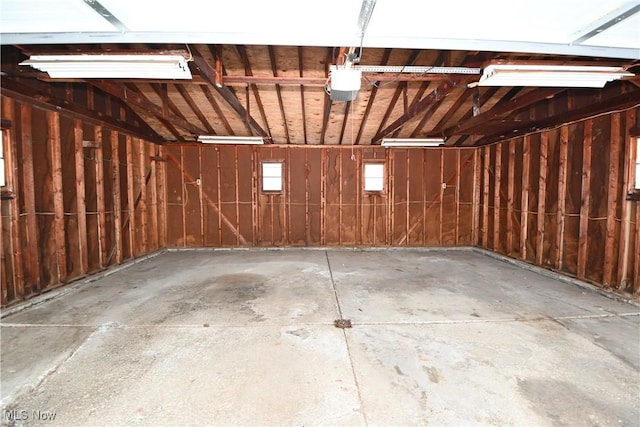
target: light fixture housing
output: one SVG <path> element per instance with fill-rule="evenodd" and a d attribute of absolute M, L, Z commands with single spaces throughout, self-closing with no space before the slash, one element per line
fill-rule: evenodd
<path fill-rule="evenodd" d="M 355 100 L 359 91 L 361 86 L 362 72 L 361 70 L 346 66 L 332 65 L 330 69 L 330 99 L 338 101 L 351 101 Z"/>
<path fill-rule="evenodd" d="M 381 143 L 381 146 L 386 147 L 437 147 L 443 145 L 445 141 L 443 138 L 384 138 Z"/>
<path fill-rule="evenodd" d="M 229 136 L 207 135 L 200 135 L 197 139 L 198 142 L 203 143 L 213 144 L 236 145 L 263 145 L 265 140 L 261 137 L 245 136 Z"/>
<path fill-rule="evenodd" d="M 548 87 L 581 87 L 602 88 L 607 82 L 635 75 L 626 71 L 622 67 L 581 65 L 545 65 L 523 64 L 491 64 L 484 68 L 483 73 L 476 86 L 525 86 Z"/>
<path fill-rule="evenodd" d="M 185 56 L 180 54 L 63 54 L 59 55 L 33 55 L 27 60 L 23 61 L 19 65 L 27 65 L 48 73 L 51 78 L 116 79 L 133 79 L 137 78 L 152 79 L 188 79 L 192 78 Z"/>

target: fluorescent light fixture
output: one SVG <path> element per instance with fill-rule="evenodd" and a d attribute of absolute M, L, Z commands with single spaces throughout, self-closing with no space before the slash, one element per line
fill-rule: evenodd
<path fill-rule="evenodd" d="M 222 136 L 202 135 L 197 138 L 197 142 L 213 144 L 242 145 L 261 145 L 265 143 L 262 137 L 240 136 Z"/>
<path fill-rule="evenodd" d="M 444 138 L 384 138 L 382 141 L 381 146 L 386 147 L 435 147 L 440 146 L 444 144 Z"/>
<path fill-rule="evenodd" d="M 602 88 L 607 82 L 635 75 L 627 72 L 622 67 L 598 66 L 549 65 L 509 64 L 494 64 L 486 67 L 477 85 L 482 86 L 526 86 L 549 87 L 587 87 Z"/>
<path fill-rule="evenodd" d="M 27 65 L 48 73 L 51 78 L 74 78 L 125 79 L 134 78 L 157 79 L 191 79 L 192 77 L 185 56 L 177 54 L 82 54 L 76 55 L 72 54 L 66 55 L 32 55 L 29 60 L 21 62 L 20 65 Z"/>

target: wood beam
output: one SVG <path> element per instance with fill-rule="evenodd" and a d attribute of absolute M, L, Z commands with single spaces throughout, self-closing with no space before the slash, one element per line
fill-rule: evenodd
<path fill-rule="evenodd" d="M 377 81 L 373 81 L 373 85 L 365 111 L 362 120 L 361 120 L 359 129 L 354 145 L 358 145 L 360 141 L 371 110 L 375 100 L 379 86 Z M 388 48 L 384 50 L 383 56 L 381 61 L 381 65 L 387 65 L 392 49 Z"/>
<path fill-rule="evenodd" d="M 238 115 L 241 120 L 254 132 L 258 135 L 271 140 L 270 135 L 251 117 L 235 95 L 231 91 L 228 87 L 224 86 L 220 87 L 216 86 L 216 72 L 198 51 L 196 47 L 192 46 L 191 48 L 193 55 L 193 62 L 199 71 L 201 75 L 223 98 L 228 104 Z"/>
<path fill-rule="evenodd" d="M 266 127 L 266 131 L 269 135 L 269 139 L 272 139 L 270 131 L 270 128 L 264 106 L 261 100 L 260 93 L 256 84 L 251 82 L 248 86 L 253 94 L 257 104 L 259 112 L 263 122 Z M 253 74 L 251 67 L 249 58 L 245 48 L 243 45 L 236 45 L 235 47 L 243 63 L 245 70 L 245 76 L 252 76 Z M 249 97 L 247 97 L 247 104 L 249 101 Z"/>
<path fill-rule="evenodd" d="M 348 123 L 349 114 L 351 110 L 352 105 L 353 105 L 352 101 L 347 101 L 345 104 L 344 116 L 339 139 L 339 144 L 341 145 L 343 141 L 345 132 L 346 131 L 346 127 Z M 351 140 L 351 146 L 353 143 L 353 134 Z"/>
<path fill-rule="evenodd" d="M 95 184 L 96 196 L 98 240 L 99 264 L 101 268 L 107 265 L 106 230 L 106 213 L 104 187 L 104 173 L 103 150 L 103 134 L 101 126 L 94 126 L 94 140 L 97 145 L 94 149 L 95 167 L 95 174 L 96 180 Z"/>
<path fill-rule="evenodd" d="M 382 119 L 377 130 L 378 134 L 386 124 L 386 123 L 394 109 L 399 98 L 405 89 L 406 91 L 407 83 L 405 82 L 400 82 L 396 87 L 394 94 Z M 407 61 L 406 66 L 413 66 L 420 53 L 420 50 L 413 49 Z M 407 110 L 403 111 L 406 115 Z M 396 129 L 399 130 L 400 128 Z"/>
<path fill-rule="evenodd" d="M 286 138 L 287 144 L 291 143 L 287 121 L 287 120 L 284 108 L 284 104 L 282 98 L 281 90 L 279 84 L 275 85 L 279 108 L 281 115 Z M 268 49 L 271 66 L 274 77 L 277 77 L 278 70 L 276 60 L 275 50 L 273 46 L 269 44 Z"/>
<path fill-rule="evenodd" d="M 60 118 L 58 112 L 48 112 L 46 114 L 48 125 L 48 143 L 51 156 L 51 166 L 54 213 L 53 228 L 55 249 L 58 272 L 58 278 L 61 283 L 65 282 L 68 274 L 67 269 L 66 249 L 65 240 L 65 230 L 63 192 L 62 165 L 62 160 L 60 134 Z"/>
<path fill-rule="evenodd" d="M 588 230 L 590 210 L 591 190 L 591 164 L 593 137 L 593 121 L 590 120 L 585 122 L 584 131 L 584 135 L 582 167 L 581 202 L 579 218 L 579 235 L 577 267 L 577 276 L 583 279 L 586 275 L 588 247 Z"/>
<path fill-rule="evenodd" d="M 376 144 L 382 140 L 385 137 L 406 125 L 409 121 L 427 109 L 432 105 L 448 95 L 452 91 L 459 87 L 464 82 L 470 78 L 467 76 L 463 76 L 459 77 L 455 77 L 444 82 L 431 92 L 424 98 L 413 106 L 404 114 L 391 124 L 376 134 L 372 139 L 371 144 Z"/>
<path fill-rule="evenodd" d="M 518 122 L 517 126 L 513 123 L 504 126 L 511 129 L 507 134 L 502 132 L 491 134 L 477 140 L 475 145 L 480 146 L 489 144 L 509 138 L 516 137 L 529 133 L 532 133 L 555 128 L 564 124 L 587 119 L 605 113 L 617 110 L 622 110 L 634 107 L 640 105 L 640 90 L 633 90 L 613 97 L 589 104 L 581 108 L 571 109 L 565 114 L 527 122 Z"/>
<path fill-rule="evenodd" d="M 55 97 L 48 91 L 44 91 L 39 88 L 19 82 L 13 79 L 3 77 L 2 82 L 2 93 L 7 96 L 30 103 L 36 106 L 52 109 L 70 116 L 95 125 L 104 125 L 121 132 L 140 137 L 152 142 L 161 142 L 165 139 L 158 134 L 141 119 L 139 121 L 145 125 L 141 126 L 136 126 L 124 121 L 104 114 L 100 114 L 93 110 L 77 104 L 66 99 Z"/>
<path fill-rule="evenodd" d="M 175 126 L 166 118 L 170 111 L 171 111 L 178 116 L 186 120 L 181 112 L 168 96 L 168 92 L 165 84 L 158 85 L 156 84 L 152 84 L 151 87 L 158 95 L 162 99 L 163 107 L 163 118 L 156 117 L 166 129 L 175 137 L 177 141 L 184 142 L 185 140 L 181 133 L 177 130 Z"/>
<path fill-rule="evenodd" d="M 552 88 L 546 89 L 534 90 L 516 98 L 504 103 L 499 103 L 489 110 L 476 116 L 470 118 L 442 131 L 442 133 L 446 138 L 455 135 L 469 133 L 475 128 L 486 125 L 486 123 L 505 114 L 511 114 L 534 103 L 538 102 L 544 99 L 548 99 L 565 90 L 564 88 Z"/>
<path fill-rule="evenodd" d="M 610 137 L 610 150 L 609 171 L 607 191 L 607 214 L 605 244 L 603 275 L 603 285 L 607 287 L 611 286 L 614 280 L 613 272 L 614 260 L 614 251 L 616 240 L 617 212 L 619 204 L 619 193 L 618 189 L 620 170 L 620 160 L 622 141 L 620 129 L 621 123 L 621 117 L 620 113 L 615 113 L 611 116 Z"/>
<path fill-rule="evenodd" d="M 120 99 L 127 104 L 134 106 L 162 120 L 166 120 L 163 114 L 163 109 L 147 99 L 142 93 L 133 91 L 122 85 L 108 81 L 92 81 L 88 83 L 103 91 Z M 206 134 L 206 131 L 194 125 L 183 118 L 170 111 L 168 113 L 168 119 L 172 124 L 185 130 L 194 135 L 199 135 Z"/>
<path fill-rule="evenodd" d="M 114 219 L 114 234 L 115 240 L 112 255 L 111 253 L 106 263 L 110 264 L 113 254 L 115 254 L 116 263 L 119 264 L 123 261 L 122 246 L 122 227 L 121 194 L 120 171 L 119 146 L 119 135 L 115 132 L 111 132 L 111 156 L 112 178 L 112 188 Z"/>
<path fill-rule="evenodd" d="M 320 144 L 324 144 L 326 132 L 329 120 L 331 109 L 333 102 L 330 96 L 325 95 L 324 97 L 323 117 L 321 133 L 320 140 Z M 328 47 L 327 54 L 325 64 L 325 74 L 328 79 L 329 76 L 329 65 L 332 59 L 332 49 Z"/>
<path fill-rule="evenodd" d="M 540 266 L 544 265 L 544 257 L 545 253 L 544 249 L 545 237 L 547 184 L 548 157 L 549 141 L 549 134 L 546 133 L 541 134 L 540 147 L 540 163 L 539 170 L 538 193 L 537 218 L 536 254 L 536 263 Z"/>
<path fill-rule="evenodd" d="M 218 118 L 222 123 L 228 135 L 233 135 L 235 134 L 231 126 L 225 116 L 225 115 L 215 99 L 212 92 L 208 86 L 200 86 L 203 93 L 214 110 Z"/>
<path fill-rule="evenodd" d="M 252 75 L 251 76 L 233 75 L 223 75 L 223 82 L 224 86 L 239 86 L 243 87 L 249 85 L 270 85 L 277 84 L 283 86 L 295 86 L 299 85 L 321 87 L 326 84 L 326 79 L 321 77 L 287 76 Z M 423 82 L 428 83 L 434 81 L 442 81 L 457 75 L 458 74 L 421 74 L 419 75 L 408 73 L 374 72 L 362 72 L 363 78 L 371 82 Z M 40 73 L 18 73 L 9 72 L 7 77 L 15 77 L 34 78 L 47 83 L 85 83 L 85 79 L 52 79 L 48 75 Z M 193 75 L 191 80 L 175 80 L 170 83 L 177 85 L 209 85 L 208 79 L 200 75 Z M 140 83 L 151 84 L 159 84 L 166 83 L 166 80 L 154 79 L 141 79 Z M 131 81 L 120 79 L 109 79 L 116 83 L 125 83 Z M 635 81 L 630 83 L 638 84 Z M 219 74 L 215 73 L 215 77 Z"/>
<path fill-rule="evenodd" d="M 174 85 L 180 94 L 208 132 L 212 135 L 215 135 L 215 131 L 211 126 L 207 119 L 187 90 L 184 86 L 180 85 Z"/>
<path fill-rule="evenodd" d="M 31 282 L 32 292 L 40 289 L 41 284 L 39 246 L 40 242 L 38 230 L 38 222 L 35 199 L 34 168 L 33 160 L 32 109 L 31 105 L 23 102 L 20 106 L 21 148 L 21 152 L 22 176 L 24 211 L 26 218 L 26 229 L 27 251 L 29 255 L 29 266 L 28 270 L 31 276 Z"/>
<path fill-rule="evenodd" d="M 560 144 L 559 167 L 559 174 L 557 186 L 558 197 L 556 217 L 556 223 L 557 229 L 555 238 L 556 252 L 554 262 L 554 266 L 559 270 L 563 269 L 564 251 L 565 225 L 566 203 L 567 186 L 568 160 L 569 130 L 568 126 L 563 126 L 560 131 Z"/>
<path fill-rule="evenodd" d="M 304 144 L 308 144 L 308 140 L 306 121 L 307 123 L 306 114 L 305 102 L 304 91 L 304 85 L 300 84 L 301 110 L 302 119 L 303 135 Z M 299 75 L 302 79 L 304 69 L 303 48 L 302 46 L 298 46 L 298 59 Z M 306 239 L 309 241 L 311 239 Z M 308 222 L 307 225 L 308 228 Z"/>

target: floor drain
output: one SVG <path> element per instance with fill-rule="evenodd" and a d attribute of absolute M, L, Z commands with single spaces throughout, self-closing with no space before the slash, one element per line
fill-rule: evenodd
<path fill-rule="evenodd" d="M 352 324 L 350 319 L 336 319 L 334 322 L 335 327 L 343 329 L 348 328 L 352 328 Z"/>

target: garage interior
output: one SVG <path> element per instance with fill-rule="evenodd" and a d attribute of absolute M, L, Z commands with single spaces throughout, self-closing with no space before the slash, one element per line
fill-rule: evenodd
<path fill-rule="evenodd" d="M 328 0 L 322 3 L 241 0 L 228 5 L 190 0 L 159 6 L 150 1 L 64 0 L 0 0 L 1 58 L 0 236 L 2 424 L 20 425 L 640 425 L 640 2 L 469 2 L 461 0 L 419 6 L 407 0 Z M 168 63 L 173 74 L 160 74 L 159 67 Z"/>

